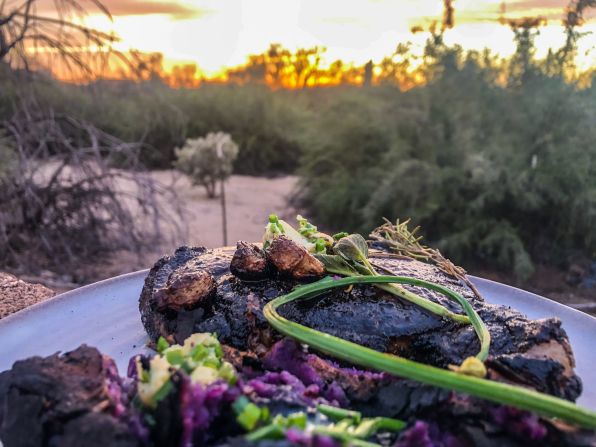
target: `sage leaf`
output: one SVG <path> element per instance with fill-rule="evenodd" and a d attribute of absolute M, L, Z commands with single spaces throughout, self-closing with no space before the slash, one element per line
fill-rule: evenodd
<path fill-rule="evenodd" d="M 336 254 L 351 262 L 366 262 L 368 255 L 368 246 L 365 239 L 359 234 L 352 234 L 342 238 L 334 245 L 333 250 Z"/>
<path fill-rule="evenodd" d="M 345 260 L 345 259 L 338 255 L 330 255 L 318 253 L 314 255 L 318 260 L 322 262 L 327 272 L 347 276 L 354 276 L 358 274 L 357 270 Z"/>

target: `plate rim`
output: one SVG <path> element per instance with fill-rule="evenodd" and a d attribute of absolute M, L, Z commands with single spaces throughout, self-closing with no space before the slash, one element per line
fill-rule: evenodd
<path fill-rule="evenodd" d="M 29 314 L 39 311 L 48 306 L 50 306 L 57 302 L 64 301 L 77 296 L 88 291 L 123 280 L 128 280 L 141 275 L 146 276 L 151 269 L 147 268 L 115 276 L 86 285 L 58 294 L 43 301 L 27 307 L 5 317 L 0 320 L 0 326 L 24 318 Z M 542 303 L 546 304 L 550 307 L 562 307 L 571 312 L 575 317 L 584 318 L 596 324 L 596 317 L 550 298 L 513 286 L 496 281 L 472 275 L 466 275 L 471 279 L 474 284 L 485 283 L 490 286 L 495 287 L 505 287 L 515 293 L 522 293 L 528 295 Z"/>

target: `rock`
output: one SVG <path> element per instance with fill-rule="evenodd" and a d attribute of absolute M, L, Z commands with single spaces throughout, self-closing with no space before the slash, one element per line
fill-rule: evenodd
<path fill-rule="evenodd" d="M 40 284 L 32 284 L 21 280 L 10 274 L 0 272 L 0 319 L 5 317 L 24 308 L 45 300 L 55 295 L 54 291 Z"/>

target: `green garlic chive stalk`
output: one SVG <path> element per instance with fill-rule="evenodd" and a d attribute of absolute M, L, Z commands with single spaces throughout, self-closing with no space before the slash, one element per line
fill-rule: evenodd
<path fill-rule="evenodd" d="M 329 277 L 314 283 L 298 287 L 290 293 L 274 299 L 265 306 L 264 314 L 269 323 L 278 331 L 312 347 L 321 352 L 362 367 L 386 372 L 404 378 L 446 389 L 464 393 L 496 403 L 534 412 L 545 417 L 558 418 L 583 427 L 596 429 L 596 413 L 565 400 L 522 387 L 493 381 L 431 366 L 390 354 L 382 353 L 285 319 L 277 312 L 277 308 L 287 303 L 312 298 L 325 291 L 338 287 L 344 287 L 354 284 L 400 283 L 429 288 L 445 295 L 458 295 L 439 285 L 417 279 L 395 276 L 361 276 L 344 278 L 335 280 Z M 480 338 L 482 344 L 487 339 Z"/>

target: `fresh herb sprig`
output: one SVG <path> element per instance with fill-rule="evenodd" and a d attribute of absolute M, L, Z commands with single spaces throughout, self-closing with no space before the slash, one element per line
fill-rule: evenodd
<path fill-rule="evenodd" d="M 357 276 L 362 275 L 379 276 L 379 274 L 370 262 L 368 258 L 368 246 L 364 238 L 358 234 L 351 234 L 340 239 L 336 242 L 332 249 L 335 255 L 318 254 L 317 257 L 324 265 L 328 272 L 348 276 Z M 378 287 L 388 292 L 442 317 L 448 318 L 459 323 L 469 324 L 470 320 L 468 316 L 455 313 L 443 306 L 408 290 L 402 286 L 397 284 L 374 284 Z"/>
<path fill-rule="evenodd" d="M 436 265 L 443 272 L 462 281 L 479 299 L 483 298 L 475 286 L 469 279 L 466 271 L 463 267 L 455 265 L 453 262 L 443 256 L 439 250 L 427 246 L 421 243 L 423 237 L 418 235 L 420 228 L 418 225 L 412 231 L 408 227 L 410 219 L 401 222 L 398 218 L 395 224 L 385 218 L 385 223 L 372 231 L 369 237 L 373 242 L 377 242 L 387 246 L 393 253 Z"/>
<path fill-rule="evenodd" d="M 446 389 L 465 393 L 500 404 L 509 405 L 521 409 L 531 411 L 546 417 L 559 418 L 568 422 L 592 429 L 596 428 L 596 413 L 565 400 L 522 387 L 493 381 L 443 369 L 406 359 L 395 355 L 382 353 L 285 319 L 276 311 L 279 307 L 289 302 L 312 298 L 325 291 L 338 287 L 344 287 L 354 284 L 397 283 L 414 285 L 431 289 L 448 296 L 458 294 L 442 286 L 417 279 L 397 276 L 362 276 L 337 279 L 327 278 L 314 283 L 298 287 L 291 292 L 269 302 L 264 309 L 264 315 L 268 322 L 278 331 L 333 357 L 367 368 L 386 372 L 405 378 Z"/>

